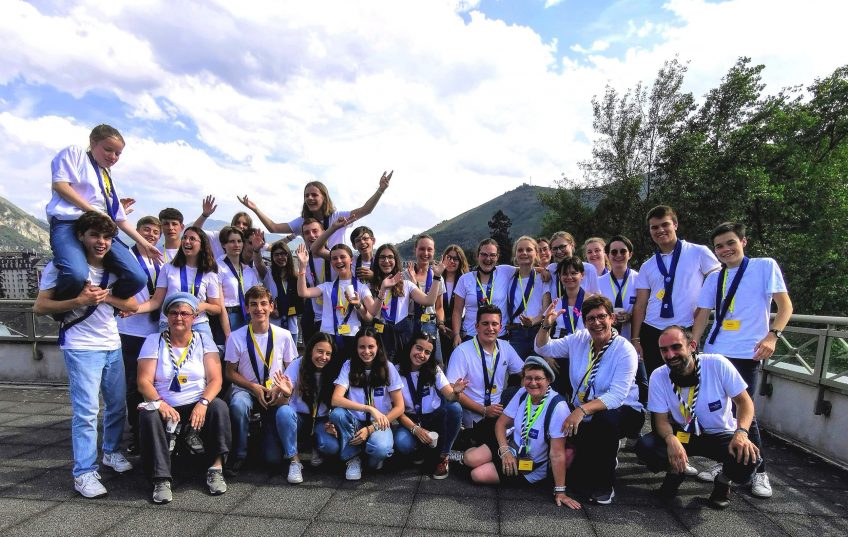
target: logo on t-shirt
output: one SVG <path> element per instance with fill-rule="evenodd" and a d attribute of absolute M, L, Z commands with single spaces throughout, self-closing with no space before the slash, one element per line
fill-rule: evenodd
<path fill-rule="evenodd" d="M 538 437 L 538 430 L 534 429 L 531 429 L 528 434 L 529 438 L 533 439 L 537 439 Z"/>
<path fill-rule="evenodd" d="M 635 304 L 636 302 L 636 296 L 631 296 L 629 299 L 629 303 L 631 304 Z"/>
<path fill-rule="evenodd" d="M 712 412 L 714 412 L 721 409 L 722 407 L 722 403 L 720 399 L 716 401 L 708 404 L 709 410 Z"/>
<path fill-rule="evenodd" d="M 423 388 L 422 392 L 422 396 L 429 396 L 430 394 L 430 388 L 431 387 L 427 386 Z"/>
<path fill-rule="evenodd" d="M 375 388 L 374 391 L 373 395 L 376 397 L 377 396 L 384 396 L 384 388 L 382 387 L 378 387 L 380 388 Z"/>

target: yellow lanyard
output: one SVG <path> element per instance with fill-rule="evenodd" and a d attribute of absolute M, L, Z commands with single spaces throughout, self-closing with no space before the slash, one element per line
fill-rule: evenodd
<path fill-rule="evenodd" d="M 615 303 L 620 295 L 622 299 L 622 304 L 624 304 L 623 300 L 627 295 L 627 287 L 630 282 L 626 280 L 624 285 L 621 289 L 621 293 L 617 293 L 617 287 L 612 271 L 608 272 L 613 295 L 613 303 Z"/>
<path fill-rule="evenodd" d="M 475 276 L 477 284 L 480 290 L 483 297 L 487 299 L 487 304 L 493 304 L 492 299 L 495 287 L 495 272 L 494 270 L 491 272 L 489 285 L 490 287 L 490 291 L 488 296 L 486 296 L 486 291 L 481 282 L 479 278 L 479 271 L 476 272 Z"/>
<path fill-rule="evenodd" d="M 694 387 L 689 387 L 688 400 L 686 404 L 683 403 L 683 399 L 680 395 L 680 389 L 675 385 L 675 390 L 680 400 L 680 410 L 683 417 L 685 423 L 688 423 L 690 420 L 689 415 L 690 417 L 694 410 L 692 406 L 693 404 L 693 399 L 695 391 Z"/>
<path fill-rule="evenodd" d="M 106 168 L 101 168 L 103 180 L 105 194 L 107 198 L 111 198 L 112 187 L 112 183 L 111 178 L 109 172 Z"/>
<path fill-rule="evenodd" d="M 525 315 L 529 315 L 529 311 L 528 309 L 527 302 L 532 299 L 533 292 L 535 291 L 535 287 L 530 290 L 530 294 L 525 298 L 524 287 L 520 273 L 518 275 L 518 285 L 519 291 L 521 295 L 524 308 Z M 534 275 L 532 271 L 530 277 L 533 279 Z"/>
<path fill-rule="evenodd" d="M 723 300 L 726 300 L 727 292 L 727 281 L 729 270 L 724 271 L 724 276 L 722 280 L 722 290 Z M 735 306 L 735 295 L 731 301 L 728 310 L 729 313 L 733 313 Z M 716 309 L 721 305 L 716 304 Z"/>
<path fill-rule="evenodd" d="M 583 380 L 581 383 L 581 387 L 588 387 L 590 373 L 595 363 L 594 352 L 590 342 L 590 347 L 588 353 L 588 362 L 586 371 L 584 375 Z"/>
<path fill-rule="evenodd" d="M 476 337 L 472 339 L 474 343 L 475 348 L 478 355 L 481 359 L 481 361 L 485 362 L 484 355 L 479 345 Z M 497 363 L 497 355 L 499 350 L 499 346 L 497 344 L 494 349 L 492 363 L 495 364 Z M 489 368 L 488 364 L 486 364 L 486 369 L 489 377 L 494 381 L 494 375 L 493 370 Z"/>
<path fill-rule="evenodd" d="M 248 327 L 251 338 L 253 344 L 257 354 L 268 369 L 269 373 L 270 372 L 273 359 L 273 345 L 274 341 L 273 336 L 273 332 L 269 327 L 268 336 L 270 339 L 270 348 L 272 349 L 270 355 L 266 358 L 263 353 L 255 337 L 252 325 L 248 325 Z"/>
<path fill-rule="evenodd" d="M 337 304 L 338 304 L 337 308 L 341 311 L 341 315 L 344 317 L 347 313 L 347 308 L 348 310 L 349 303 L 346 299 L 345 293 L 343 291 L 342 286 L 339 282 L 337 293 Z"/>
<path fill-rule="evenodd" d="M 182 365 L 187 358 L 188 352 L 191 346 L 191 343 L 193 339 L 193 332 L 188 343 L 184 349 L 181 357 L 175 360 L 176 357 L 173 352 L 173 348 L 171 346 L 169 341 L 166 341 L 168 351 L 175 369 L 179 371 Z"/>
<path fill-rule="evenodd" d="M 547 397 L 545 397 L 537 407 L 531 418 L 532 403 L 531 398 L 528 393 L 526 399 L 525 420 L 526 426 L 523 427 L 522 436 L 522 445 L 527 447 L 528 441 L 529 433 L 535 423 L 547 404 Z"/>

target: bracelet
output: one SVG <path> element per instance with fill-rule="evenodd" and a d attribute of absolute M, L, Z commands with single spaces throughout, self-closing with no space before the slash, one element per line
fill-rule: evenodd
<path fill-rule="evenodd" d="M 416 434 L 416 432 L 419 428 L 419 426 L 415 424 L 411 430 L 411 434 L 414 435 Z"/>
<path fill-rule="evenodd" d="M 306 273 L 305 271 L 302 271 L 298 272 L 299 277 L 301 275 L 305 275 Z"/>
<path fill-rule="evenodd" d="M 543 321 L 540 326 L 542 330 L 550 330 L 552 326 L 553 325 L 547 324 L 546 325 Z"/>
<path fill-rule="evenodd" d="M 385 295 L 382 295 L 382 296 L 378 294 L 377 298 L 381 301 L 383 301 L 385 299 Z"/>
<path fill-rule="evenodd" d="M 746 429 L 742 427 L 738 427 L 735 432 L 736 433 L 742 432 L 743 433 L 747 436 L 749 435 L 749 431 Z"/>
<path fill-rule="evenodd" d="M 554 495 L 561 493 L 566 493 L 566 486 L 555 486 L 554 489 Z"/>
<path fill-rule="evenodd" d="M 640 337 L 631 337 L 631 341 L 639 341 L 641 340 Z"/>
<path fill-rule="evenodd" d="M 482 415 L 485 419 L 486 415 L 488 406 L 485 406 L 484 404 L 483 409 Z"/>
<path fill-rule="evenodd" d="M 204 218 L 208 218 L 212 215 L 210 214 L 202 213 L 202 215 Z"/>
<path fill-rule="evenodd" d="M 584 416 L 588 417 L 589 415 L 585 409 L 582 405 L 581 405 L 576 408 L 579 409 L 584 415 Z"/>
<path fill-rule="evenodd" d="M 500 446 L 499 446 L 497 454 L 498 454 L 499 458 L 503 458 L 506 454 L 506 453 L 510 452 L 510 448 L 509 445 L 502 445 Z"/>
<path fill-rule="evenodd" d="M 435 276 L 435 274 L 432 278 L 433 281 L 440 281 L 442 280 L 442 276 Z"/>
<path fill-rule="evenodd" d="M 385 189 L 379 188 L 377 190 L 378 193 L 383 194 L 385 191 Z"/>

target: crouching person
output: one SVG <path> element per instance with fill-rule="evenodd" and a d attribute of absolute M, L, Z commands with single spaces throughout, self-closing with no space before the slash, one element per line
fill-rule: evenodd
<path fill-rule="evenodd" d="M 262 449 L 264 461 L 270 465 L 276 466 L 282 462 L 283 449 L 278 436 L 276 424 L 276 413 L 283 402 L 280 389 L 273 384 L 274 374 L 282 372 L 297 355 L 296 347 L 291 334 L 288 330 L 270 323 L 270 316 L 275 307 L 269 290 L 259 285 L 250 288 L 245 294 L 245 301 L 250 318 L 249 324 L 232 332 L 227 341 L 225 356 L 227 379 L 233 383 L 230 399 L 230 414 L 234 436 L 229 470 L 234 474 L 238 473 L 247 455 L 249 419 L 254 407 L 259 408 L 262 424 Z"/>
<path fill-rule="evenodd" d="M 657 472 L 665 469 L 667 473 L 658 494 L 665 499 L 673 498 L 684 478 L 684 472 L 690 456 L 698 455 L 712 459 L 722 464 L 722 472 L 715 479 L 709 502 L 715 508 L 726 508 L 729 504 L 730 482 L 745 483 L 750 479 L 760 463 L 760 451 L 747 436 L 754 413 L 754 404 L 746 390 L 746 385 L 739 373 L 725 357 L 715 354 L 696 354 L 697 344 L 689 331 L 673 324 L 662 331 L 659 338 L 659 349 L 665 364 L 652 372 L 649 384 L 648 408 L 654 416 L 653 432 L 642 437 L 636 445 L 635 451 L 651 470 Z M 731 402 L 737 406 L 737 418 L 733 417 Z"/>
<path fill-rule="evenodd" d="M 138 388 L 145 401 L 139 415 L 140 444 L 143 467 L 146 475 L 153 483 L 153 503 L 167 503 L 171 501 L 171 435 L 177 435 L 197 454 L 203 453 L 210 461 L 206 481 L 211 495 L 223 494 L 228 489 L 222 473 L 222 464 L 230 450 L 231 434 L 228 406 L 218 397 L 222 383 L 222 374 L 217 347 L 208 334 L 191 330 L 198 308 L 198 299 L 189 293 L 179 292 L 165 299 L 163 309 L 167 317 L 168 328 L 160 334 L 153 334 L 147 337 L 139 355 L 138 372 Z"/>

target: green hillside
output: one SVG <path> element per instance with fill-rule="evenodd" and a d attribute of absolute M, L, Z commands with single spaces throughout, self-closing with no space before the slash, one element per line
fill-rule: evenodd
<path fill-rule="evenodd" d="M 513 190 L 505 193 L 481 205 L 443 222 L 423 232 L 433 236 L 439 253 L 450 243 L 458 244 L 468 251 L 473 251 L 479 241 L 490 236 L 489 221 L 500 208 L 512 221 L 510 236 L 514 239 L 522 235 L 538 236 L 541 228 L 540 223 L 545 210 L 539 200 L 539 193 L 553 192 L 553 188 L 534 186 L 524 184 Z M 413 237 L 397 245 L 402 256 L 407 259 L 411 258 L 413 247 Z"/>

